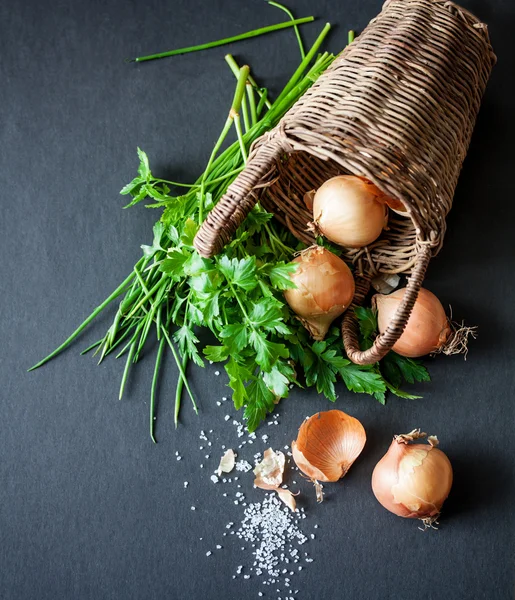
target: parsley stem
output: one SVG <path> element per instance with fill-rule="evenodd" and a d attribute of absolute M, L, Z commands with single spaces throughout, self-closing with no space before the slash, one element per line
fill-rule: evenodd
<path fill-rule="evenodd" d="M 250 320 L 249 316 L 243 304 L 232 283 L 228 280 L 227 280 L 232 293 L 236 300 L 247 322 L 254 331 L 256 330 Z"/>
<path fill-rule="evenodd" d="M 163 52 L 135 58 L 127 62 L 140 62 L 158 59 L 207 49 L 224 45 L 238 41 L 255 37 L 276 31 L 314 21 L 313 16 L 303 18 L 284 22 L 264 27 L 226 38 L 207 43 Z"/>
<path fill-rule="evenodd" d="M 114 300 L 126 291 L 134 276 L 132 272 L 112 293 L 109 297 L 102 302 L 82 323 L 61 345 L 48 355 L 29 369 L 27 371 L 31 371 L 43 365 L 64 350 L 96 317 L 99 314 Z M 136 266 L 140 265 L 144 259 L 142 257 Z"/>
<path fill-rule="evenodd" d="M 153 442 L 157 444 L 154 433 L 155 429 L 155 413 L 156 391 L 159 371 L 164 350 L 166 338 L 162 337 L 158 348 L 154 370 L 151 388 L 150 405 L 150 436 Z"/>
<path fill-rule="evenodd" d="M 349 30 L 348 35 L 348 44 L 350 44 L 354 41 L 355 37 L 355 31 L 353 30 Z"/>
<path fill-rule="evenodd" d="M 197 185 L 193 184 L 189 184 L 178 182 L 162 179 L 156 179 L 155 178 L 154 183 L 163 183 L 178 187 L 184 187 L 189 188 L 198 187 Z"/>
<path fill-rule="evenodd" d="M 294 26 L 295 33 L 298 41 L 301 58 L 304 59 L 305 57 L 305 52 L 299 29 L 297 25 Z M 268 0 L 268 4 L 276 7 L 282 10 L 289 15 L 292 21 L 295 20 L 292 13 L 289 9 L 282 5 L 272 0 Z"/>
<path fill-rule="evenodd" d="M 162 332 L 166 339 L 171 350 L 179 370 L 180 375 L 183 380 L 185 386 L 192 403 L 195 412 L 198 416 L 198 409 L 190 387 L 186 377 L 184 368 L 183 368 L 177 352 L 164 326 L 162 326 Z"/>

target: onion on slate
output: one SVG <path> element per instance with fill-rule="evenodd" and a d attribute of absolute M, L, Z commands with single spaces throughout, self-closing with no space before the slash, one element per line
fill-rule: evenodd
<path fill-rule="evenodd" d="M 300 264 L 291 277 L 297 288 L 286 290 L 284 294 L 286 301 L 315 340 L 323 340 L 332 322 L 346 310 L 354 298 L 355 284 L 351 271 L 344 261 L 328 250 L 320 246 L 313 246 L 301 252 L 292 262 Z"/>
<path fill-rule="evenodd" d="M 443 504 L 449 494 L 453 479 L 453 473 L 451 464 L 445 453 L 437 448 L 438 440 L 436 436 L 428 436 L 428 444 L 411 444 L 410 442 L 427 436 L 418 429 L 407 434 L 395 436 L 385 456 L 377 463 L 372 476 L 372 489 L 377 499 L 387 510 L 401 517 L 421 519 L 425 527 L 429 527 L 436 523 Z"/>
<path fill-rule="evenodd" d="M 358 248 L 364 247 L 377 239 L 386 225 L 388 214 L 387 205 L 391 204 L 398 208 L 403 206 L 398 201 L 385 195 L 372 182 L 362 177 L 347 175 L 341 175 L 332 178 L 325 182 L 316 192 L 313 202 L 313 213 L 315 229 L 334 243 L 347 247 Z"/>
<path fill-rule="evenodd" d="M 449 320 L 441 303 L 437 297 L 427 289 L 421 288 L 403 333 L 394 345 L 393 350 L 403 356 L 413 358 L 420 357 L 432 353 L 459 354 L 467 354 L 468 335 L 475 337 L 475 327 L 468 327 L 456 325 Z M 404 295 L 406 288 L 402 288 L 388 295 L 376 294 L 372 299 L 372 306 L 377 309 L 378 325 L 381 334 L 386 330 Z"/>

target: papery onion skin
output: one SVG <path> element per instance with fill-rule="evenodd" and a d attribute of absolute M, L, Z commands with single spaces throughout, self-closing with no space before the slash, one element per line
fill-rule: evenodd
<path fill-rule="evenodd" d="M 359 420 L 339 410 L 331 410 L 317 413 L 304 421 L 299 429 L 297 440 L 292 443 L 292 455 L 299 469 L 313 481 L 334 482 L 345 476 L 353 463 L 361 453 L 366 441 L 366 433 Z"/>
<path fill-rule="evenodd" d="M 392 348 L 395 352 L 405 357 L 416 358 L 438 351 L 446 344 L 452 331 L 450 324 L 442 304 L 434 294 L 425 288 L 421 288 L 409 319 L 403 332 Z M 381 334 L 386 330 L 392 318 L 404 295 L 406 288 L 402 288 L 388 295 L 376 294 L 372 300 L 372 305 L 377 307 L 378 327 Z"/>
<path fill-rule="evenodd" d="M 427 524 L 431 524 L 438 518 L 443 504 L 450 492 L 453 479 L 453 473 L 451 464 L 444 452 L 429 444 L 406 444 L 394 438 L 385 456 L 377 463 L 372 476 L 372 486 L 373 492 L 380 504 L 395 515 L 406 518 L 415 518 L 423 520 Z"/>
<path fill-rule="evenodd" d="M 352 301 L 355 291 L 355 283 L 351 271 L 344 261 L 324 247 L 318 246 L 311 246 L 295 258 L 293 262 L 300 264 L 296 271 L 291 276 L 292 281 L 297 285 L 296 289 L 285 290 L 284 295 L 286 301 L 315 340 L 323 340 L 332 322 L 346 310 Z"/>
<path fill-rule="evenodd" d="M 342 175 L 329 179 L 316 192 L 313 203 L 313 211 L 314 223 L 319 232 L 333 242 L 345 247 L 358 248 L 364 247 L 377 239 L 386 225 L 388 213 L 386 200 L 386 196 L 371 182 L 364 178 L 350 175 Z"/>

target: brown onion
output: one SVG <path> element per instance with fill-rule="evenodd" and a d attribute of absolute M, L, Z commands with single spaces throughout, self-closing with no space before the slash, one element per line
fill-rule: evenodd
<path fill-rule="evenodd" d="M 300 265 L 291 276 L 292 281 L 297 285 L 296 289 L 286 290 L 284 294 L 286 301 L 315 340 L 323 340 L 333 320 L 342 314 L 349 306 L 354 296 L 355 288 L 354 280 L 351 271 L 344 261 L 328 250 L 320 246 L 312 246 L 302 252 L 293 260 Z"/>
<path fill-rule="evenodd" d="M 296 441 L 292 442 L 292 455 L 299 469 L 312 480 L 315 485 L 318 501 L 322 500 L 322 487 L 319 482 L 334 482 L 345 476 L 353 463 L 360 454 L 366 442 L 366 433 L 359 420 L 339 410 L 331 410 L 317 413 L 304 421 L 301 426 Z"/>
<path fill-rule="evenodd" d="M 348 175 L 342 175 L 329 179 L 316 192 L 313 203 L 313 213 L 315 226 L 318 231 L 330 240 L 342 246 L 358 248 L 368 245 L 378 238 L 387 222 L 387 207 L 386 196 L 371 182 L 365 178 Z M 388 201 L 394 202 L 393 198 Z"/>
<path fill-rule="evenodd" d="M 444 348 L 449 341 L 452 329 L 443 307 L 437 297 L 428 290 L 421 288 L 404 331 L 393 347 L 394 351 L 403 356 L 414 358 L 437 352 Z M 371 303 L 377 307 L 378 325 L 379 331 L 383 333 L 391 321 L 404 295 L 406 288 L 402 288 L 388 295 L 376 294 Z"/>
<path fill-rule="evenodd" d="M 414 430 L 408 434 L 395 436 L 385 456 L 377 463 L 372 476 L 372 489 L 377 499 L 387 510 L 401 517 L 421 519 L 426 527 L 435 523 L 452 486 L 453 474 L 451 463 L 445 454 L 435 446 L 439 443 L 435 435 L 428 438 L 429 444 L 410 444 L 409 442 L 427 436 L 419 430 Z"/>

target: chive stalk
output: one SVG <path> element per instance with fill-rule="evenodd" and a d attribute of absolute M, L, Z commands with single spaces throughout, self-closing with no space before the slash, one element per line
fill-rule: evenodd
<path fill-rule="evenodd" d="M 207 43 L 163 52 L 145 56 L 129 59 L 128 62 L 142 62 L 194 52 L 216 47 L 247 39 L 263 35 L 269 33 L 287 28 L 293 27 L 314 21 L 314 16 L 301 18 L 264 27 L 226 38 Z"/>

